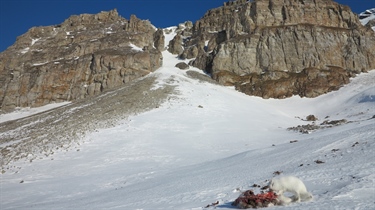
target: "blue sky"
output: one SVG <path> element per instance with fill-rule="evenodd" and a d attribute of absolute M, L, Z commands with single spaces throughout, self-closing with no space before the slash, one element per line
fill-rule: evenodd
<path fill-rule="evenodd" d="M 221 6 L 228 0 L 0 0 L 0 53 L 15 42 L 17 37 L 27 32 L 28 29 L 34 26 L 44 26 L 53 25 L 61 23 L 70 16 L 85 13 L 95 14 L 101 11 L 107 11 L 116 8 L 121 16 L 129 20 L 130 14 L 135 14 L 139 19 L 149 19 L 154 26 L 161 28 L 176 25 L 187 20 L 195 21 L 202 17 L 207 10 L 213 8 Z M 370 8 L 375 8 L 375 0 L 336 0 L 337 2 L 350 6 L 354 12 L 359 13 Z"/>

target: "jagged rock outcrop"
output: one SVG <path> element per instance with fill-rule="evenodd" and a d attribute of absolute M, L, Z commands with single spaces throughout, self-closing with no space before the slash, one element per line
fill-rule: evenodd
<path fill-rule="evenodd" d="M 154 37 L 154 46 L 156 49 L 160 51 L 164 51 L 165 45 L 165 38 L 164 33 L 162 29 L 159 29 L 155 32 Z"/>
<path fill-rule="evenodd" d="M 98 94 L 108 89 L 118 87 L 125 83 L 145 75 L 158 68 L 162 65 L 161 44 L 164 48 L 163 36 L 157 35 L 155 27 L 148 21 L 142 20 L 133 15 L 128 20 L 119 16 L 116 10 L 96 14 L 85 14 L 72 16 L 59 25 L 32 28 L 26 33 L 18 38 L 15 44 L 0 54 L 0 111 L 12 110 L 14 107 L 39 106 L 54 102 L 58 102 L 79 99 Z"/>
<path fill-rule="evenodd" d="M 183 39 L 181 34 L 179 32 L 169 43 L 168 47 L 168 51 L 173 54 L 181 54 L 183 51 L 182 42 L 183 44 Z"/>
<path fill-rule="evenodd" d="M 210 10 L 203 17 L 195 23 L 191 31 L 192 36 L 184 42 L 185 51 L 181 55 L 187 54 L 187 49 L 195 45 L 198 49 L 197 58 L 189 64 L 206 71 L 222 84 L 233 85 L 239 90 L 247 94 L 260 96 L 266 98 L 282 98 L 297 95 L 309 97 L 314 97 L 336 89 L 349 82 L 349 78 L 360 72 L 365 72 L 375 68 L 375 37 L 373 31 L 361 25 L 357 15 L 351 12 L 350 8 L 330 0 L 238 0 L 224 3 L 224 6 Z"/>
<path fill-rule="evenodd" d="M 190 52 L 185 53 L 183 43 L 187 41 L 185 40 L 188 38 L 192 35 L 191 32 L 193 25 L 191 21 L 187 21 L 183 23 L 182 24 L 181 22 L 175 30 L 176 31 L 174 32 L 178 34 L 168 43 L 168 50 L 170 53 L 180 55 L 183 59 L 188 58 L 193 58 L 192 55 L 195 55 L 194 58 L 196 55 L 196 50 L 194 49 L 186 49 Z M 184 55 L 181 54 L 184 52 Z"/>

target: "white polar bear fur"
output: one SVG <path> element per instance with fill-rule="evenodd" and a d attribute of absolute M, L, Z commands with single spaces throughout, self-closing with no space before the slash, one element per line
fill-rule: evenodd
<path fill-rule="evenodd" d="M 278 200 L 278 204 L 281 205 L 287 205 L 293 201 L 293 199 L 283 195 L 278 195 L 277 200 Z"/>
<path fill-rule="evenodd" d="M 284 192 L 289 192 L 294 194 L 294 201 L 299 202 L 302 200 L 307 201 L 312 199 L 312 195 L 308 192 L 304 184 L 299 178 L 292 176 L 287 176 L 279 178 L 274 178 L 270 181 L 269 188 L 276 193 L 279 197 L 282 204 L 287 204 L 289 203 L 293 200 L 283 195 Z"/>

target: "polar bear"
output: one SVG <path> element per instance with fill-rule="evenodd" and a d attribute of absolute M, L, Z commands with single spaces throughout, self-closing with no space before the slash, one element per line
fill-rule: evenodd
<path fill-rule="evenodd" d="M 294 194 L 294 196 L 293 201 L 300 202 L 301 200 L 303 201 L 307 201 L 312 199 L 312 195 L 308 192 L 304 184 L 299 178 L 292 176 L 283 176 L 285 177 L 278 178 L 274 178 L 270 181 L 269 186 L 269 188 L 273 191 L 279 196 L 280 200 L 280 201 L 283 205 L 292 202 L 292 199 L 289 198 L 284 196 L 284 192 L 289 192 Z"/>

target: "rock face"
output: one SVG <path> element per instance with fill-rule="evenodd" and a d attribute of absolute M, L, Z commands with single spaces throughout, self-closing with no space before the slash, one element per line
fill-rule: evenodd
<path fill-rule="evenodd" d="M 150 73 L 162 65 L 161 45 L 164 45 L 164 37 L 157 33 L 155 28 L 147 21 L 141 20 L 133 15 L 127 20 L 119 16 L 116 10 L 93 15 L 85 14 L 70 17 L 61 24 L 53 26 L 31 28 L 27 33 L 17 38 L 16 43 L 0 54 L 0 111 L 7 111 L 17 107 L 30 106 L 34 107 L 56 102 L 79 99 L 98 94 L 108 89 L 118 87 L 130 81 Z"/>
<path fill-rule="evenodd" d="M 187 38 L 190 38 L 191 34 L 191 30 L 193 26 L 192 22 L 191 21 L 187 21 L 184 23 L 179 24 L 175 31 L 177 34 L 168 44 L 168 51 L 173 54 L 177 54 L 184 58 L 192 58 L 196 56 L 196 54 L 192 56 L 190 55 L 194 54 L 193 50 L 184 51 L 184 46 L 183 45 Z M 180 55 L 183 53 L 184 52 L 184 55 Z"/>
<path fill-rule="evenodd" d="M 282 98 L 297 95 L 309 97 L 314 97 L 336 89 L 349 82 L 349 78 L 360 72 L 365 72 L 375 68 L 375 33 L 369 28 L 362 26 L 357 15 L 351 12 L 350 8 L 330 0 L 238 0 L 225 3 L 222 7 L 210 10 L 203 17 L 195 23 L 191 31 L 192 36 L 184 42 L 184 51 L 181 55 L 188 54 L 188 50 L 193 47 L 197 47 L 197 57 L 190 64 L 206 71 L 222 84 L 233 85 L 239 90 L 247 94 L 260 96 L 266 98 Z"/>
<path fill-rule="evenodd" d="M 349 78 L 360 72 L 365 72 L 375 68 L 375 33 L 371 29 L 374 25 L 373 20 L 369 20 L 366 27 L 362 26 L 357 15 L 351 12 L 350 8 L 328 0 L 238 0 L 224 3 L 222 7 L 210 10 L 193 25 L 190 21 L 180 24 L 177 28 L 177 35 L 168 45 L 168 50 L 184 59 L 194 59 L 189 64 L 204 70 L 221 84 L 232 85 L 244 93 L 268 98 L 283 98 L 295 95 L 314 97 L 339 88 L 349 82 Z M 128 20 L 119 16 L 116 10 L 93 15 L 85 14 L 72 16 L 61 24 L 53 26 L 31 28 L 27 33 L 19 37 L 15 44 L 0 54 L 0 112 L 9 111 L 16 107 L 39 106 L 54 102 L 80 99 L 97 94 L 109 89 L 118 87 L 130 81 L 150 73 L 162 65 L 162 56 L 160 51 L 164 50 L 164 30 L 154 28 L 149 21 L 140 20 L 133 15 Z"/>
<path fill-rule="evenodd" d="M 169 43 L 168 47 L 168 51 L 173 54 L 181 54 L 183 51 L 182 43 L 183 43 L 182 35 L 178 33 Z"/>
<path fill-rule="evenodd" d="M 369 21 L 368 22 L 365 26 L 370 28 L 375 31 L 375 19 L 373 19 Z"/>
<path fill-rule="evenodd" d="M 155 32 L 154 37 L 154 44 L 155 48 L 159 50 L 160 51 L 164 51 L 165 42 L 165 38 L 164 33 L 162 29 L 159 29 Z"/>

